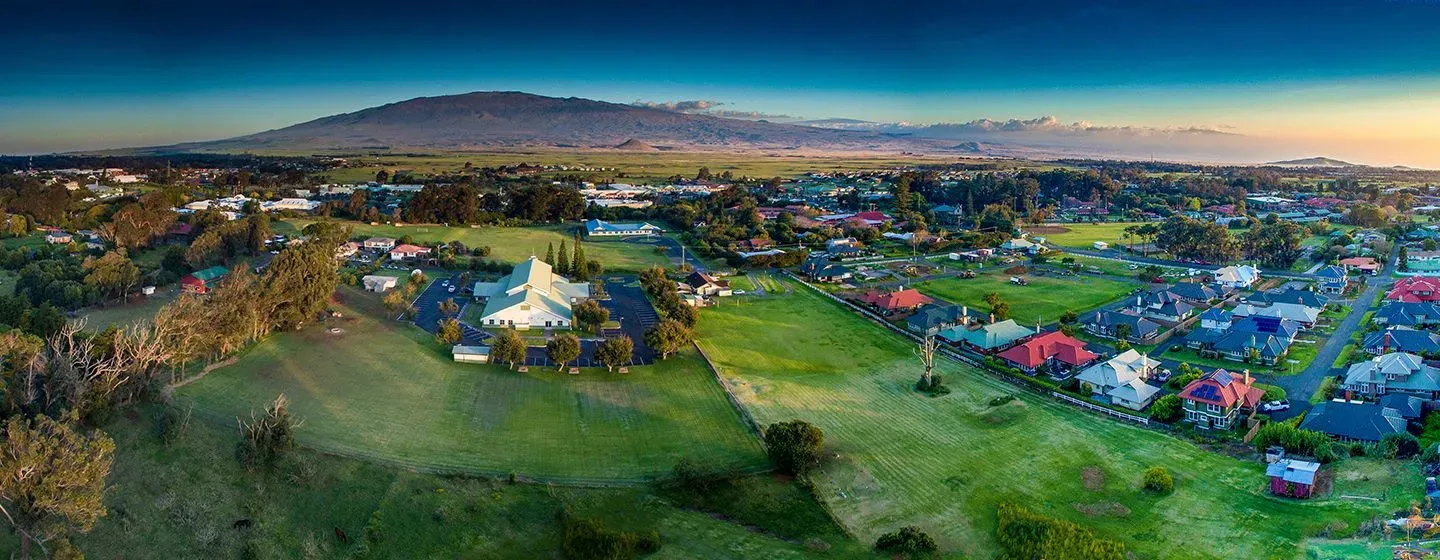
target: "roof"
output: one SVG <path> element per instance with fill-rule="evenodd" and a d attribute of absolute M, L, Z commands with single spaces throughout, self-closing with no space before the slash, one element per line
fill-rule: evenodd
<path fill-rule="evenodd" d="M 638 223 L 611 223 L 596 219 L 591 219 L 584 224 L 588 233 L 613 233 L 633 231 L 662 231 L 664 229 L 648 222 Z"/>
<path fill-rule="evenodd" d="M 209 283 L 224 277 L 230 272 L 229 269 L 223 266 L 215 266 L 193 272 L 189 275 L 198 280 Z"/>
<path fill-rule="evenodd" d="M 1419 356 L 1402 352 L 1393 352 L 1373 358 L 1369 361 L 1351 365 L 1346 372 L 1344 385 L 1375 384 L 1391 389 L 1427 392 L 1440 391 L 1440 377 L 1435 369 L 1425 365 Z"/>
<path fill-rule="evenodd" d="M 1313 486 L 1316 476 L 1321 466 L 1318 462 L 1301 461 L 1290 459 L 1282 459 L 1267 466 L 1266 473 L 1268 477 L 1280 478 L 1287 482 Z"/>
<path fill-rule="evenodd" d="M 1330 265 L 1321 268 L 1314 273 L 1315 276 L 1320 278 L 1335 279 L 1344 279 L 1348 277 L 1348 274 L 1344 268 L 1336 265 Z"/>
<path fill-rule="evenodd" d="M 1205 310 L 1200 316 L 1201 321 L 1232 322 L 1232 314 L 1228 311 L 1217 307 L 1216 307 Z"/>
<path fill-rule="evenodd" d="M 1077 377 L 1080 380 L 1102 388 L 1113 388 L 1128 384 L 1132 381 L 1142 378 L 1147 370 L 1159 367 L 1160 362 L 1142 354 L 1132 348 L 1106 361 L 1089 367 L 1082 371 Z"/>
<path fill-rule="evenodd" d="M 1083 365 L 1097 359 L 1099 356 L 1085 349 L 1085 343 L 1057 331 L 1042 334 L 997 354 L 1002 358 L 1029 368 L 1037 367 L 1052 358 L 1073 366 Z"/>
<path fill-rule="evenodd" d="M 431 252 L 431 248 L 407 244 L 402 244 L 392 248 L 389 252 L 396 253 L 426 253 Z"/>
<path fill-rule="evenodd" d="M 1236 406 L 1253 407 L 1257 405 L 1263 395 L 1263 391 L 1248 384 L 1234 374 L 1222 369 L 1216 369 L 1187 384 L 1179 394 L 1180 398 L 1209 404 L 1216 404 L 1228 408 Z"/>
<path fill-rule="evenodd" d="M 1397 325 L 1412 326 L 1429 323 L 1440 322 L 1440 305 L 1427 302 L 1386 301 L 1376 312 L 1374 318 L 1390 325 Z"/>
<path fill-rule="evenodd" d="M 1405 432 L 1406 422 L 1397 410 L 1372 403 L 1341 401 L 1326 401 L 1314 405 L 1299 426 L 1301 429 L 1312 430 L 1347 439 L 1366 441 L 1379 441 L 1386 435 Z"/>
<path fill-rule="evenodd" d="M 919 309 L 907 319 L 907 324 L 914 329 L 926 331 L 944 324 L 958 323 L 966 314 L 977 319 L 984 316 L 977 311 L 971 311 L 964 307 L 957 305 L 926 304 Z"/>
<path fill-rule="evenodd" d="M 494 283 L 476 282 L 474 290 L 475 296 L 488 296 L 481 319 L 522 303 L 537 307 L 564 319 L 570 319 L 572 315 L 570 303 L 572 298 L 589 296 L 589 283 L 571 283 L 563 277 L 554 274 L 550 265 L 533 256 L 515 267 L 511 274 Z"/>
<path fill-rule="evenodd" d="M 1423 400 L 1415 396 L 1396 393 L 1391 393 L 1383 396 L 1378 399 L 1379 404 L 1384 407 L 1395 409 L 1402 417 L 1408 420 L 1419 420 L 1423 414 Z"/>
<path fill-rule="evenodd" d="M 868 291 L 860 296 L 860 300 L 885 310 L 906 309 L 934 302 L 933 299 L 913 289 L 906 289 L 890 292 Z"/>
<path fill-rule="evenodd" d="M 1248 299 L 1252 302 L 1275 304 L 1281 303 L 1302 305 L 1314 308 L 1323 308 L 1329 299 L 1310 290 L 1301 290 L 1288 288 L 1283 290 L 1274 292 L 1264 292 L 1256 294 Z"/>
<path fill-rule="evenodd" d="M 1213 274 L 1215 281 L 1219 282 L 1248 284 L 1252 283 L 1260 277 L 1260 271 L 1256 268 L 1249 265 L 1242 265 L 1240 266 L 1231 266 L 1223 267 L 1217 270 Z"/>
<path fill-rule="evenodd" d="M 1440 351 L 1440 336 L 1430 332 L 1411 329 L 1403 326 L 1399 326 L 1369 334 L 1364 340 L 1363 348 L 1370 349 L 1385 349 L 1393 351 L 1416 354 Z"/>
<path fill-rule="evenodd" d="M 490 352 L 490 348 L 488 346 L 476 345 L 457 345 L 452 347 L 452 355 L 477 355 L 488 356 Z"/>
<path fill-rule="evenodd" d="M 1109 329 L 1117 325 L 1124 324 L 1130 325 L 1132 335 L 1144 337 L 1150 333 L 1158 331 L 1161 325 L 1135 314 L 1108 310 L 1101 310 L 1091 314 L 1082 315 L 1082 321 L 1086 324 L 1094 324 Z"/>
<path fill-rule="evenodd" d="M 986 325 L 974 329 L 959 325 L 946 328 L 937 334 L 942 338 L 952 341 L 962 341 L 983 349 L 991 349 L 1007 345 L 1013 342 L 1034 334 L 1034 331 L 1019 325 L 1012 319 Z"/>
<path fill-rule="evenodd" d="M 1396 282 L 1391 291 L 1387 293 L 1386 298 L 1388 299 L 1406 302 L 1430 302 L 1440 300 L 1440 279 L 1423 276 L 1406 277 Z"/>
<path fill-rule="evenodd" d="M 687 278 L 686 283 L 695 288 L 707 285 L 713 285 L 719 288 L 729 288 L 728 281 L 721 280 L 705 272 L 699 271 L 694 271 Z"/>
<path fill-rule="evenodd" d="M 1313 323 L 1318 320 L 1321 310 L 1300 304 L 1286 303 L 1276 303 L 1262 307 L 1247 303 L 1238 306 L 1231 311 L 1235 317 L 1268 317 L 1295 321 L 1301 323 Z"/>
<path fill-rule="evenodd" d="M 1219 294 L 1216 290 L 1206 285 L 1193 282 L 1182 282 L 1170 287 L 1166 290 L 1187 300 L 1196 301 L 1208 301 L 1217 297 Z"/>

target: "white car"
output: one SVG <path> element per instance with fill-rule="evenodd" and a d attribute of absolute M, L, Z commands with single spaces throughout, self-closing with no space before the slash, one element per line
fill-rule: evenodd
<path fill-rule="evenodd" d="M 1280 400 L 1270 401 L 1262 404 L 1261 408 L 1262 412 L 1277 412 L 1287 410 L 1290 408 L 1290 403 L 1285 399 Z"/>
<path fill-rule="evenodd" d="M 734 290 L 731 292 L 735 295 L 742 295 L 746 294 L 746 290 Z"/>

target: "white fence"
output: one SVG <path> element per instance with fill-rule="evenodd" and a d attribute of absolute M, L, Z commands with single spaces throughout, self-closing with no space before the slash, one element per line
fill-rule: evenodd
<path fill-rule="evenodd" d="M 1138 423 L 1146 426 L 1150 426 L 1150 419 L 1124 413 L 1108 408 L 1100 406 L 1077 399 L 1061 393 L 1052 391 L 1051 395 L 1054 397 L 1078 406 L 1097 412 L 1103 413 L 1121 419 Z"/>

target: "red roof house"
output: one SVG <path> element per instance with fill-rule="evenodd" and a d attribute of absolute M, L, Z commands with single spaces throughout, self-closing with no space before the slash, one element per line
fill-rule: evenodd
<path fill-rule="evenodd" d="M 428 255 L 432 252 L 432 248 L 407 244 L 403 244 L 392 248 L 389 252 L 390 258 L 396 260 L 406 260 L 416 258 L 422 255 Z"/>
<path fill-rule="evenodd" d="M 1440 301 L 1440 279 L 1422 276 L 1404 278 L 1398 281 L 1386 295 L 1387 299 L 1411 303 L 1422 302 L 1426 303 Z"/>
<path fill-rule="evenodd" d="M 1248 371 L 1242 377 L 1222 369 L 1217 369 L 1189 383 L 1179 392 L 1179 397 L 1182 401 L 1186 420 L 1201 428 L 1229 429 L 1234 423 L 1242 410 L 1254 410 L 1264 396 L 1264 391 L 1253 386 Z"/>
<path fill-rule="evenodd" d="M 1100 357 L 1085 349 L 1085 343 L 1057 331 L 1038 335 L 997 355 L 999 357 L 1027 372 L 1033 372 L 1036 368 L 1053 360 L 1071 368 L 1085 365 Z"/>
<path fill-rule="evenodd" d="M 892 292 L 867 291 L 859 297 L 860 301 L 878 308 L 887 313 L 915 309 L 923 305 L 933 303 L 933 299 L 913 289 L 906 289 Z"/>
<path fill-rule="evenodd" d="M 1378 273 L 1382 265 L 1373 257 L 1350 257 L 1339 261 L 1339 265 L 1351 270 L 1373 275 Z"/>

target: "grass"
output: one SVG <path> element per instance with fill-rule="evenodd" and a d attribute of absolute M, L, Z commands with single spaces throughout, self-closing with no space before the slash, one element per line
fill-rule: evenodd
<path fill-rule="evenodd" d="M 158 289 L 154 295 L 147 297 L 140 295 L 132 295 L 132 302 L 125 304 L 91 308 L 82 311 L 79 317 L 85 320 L 87 330 L 100 331 L 112 325 L 121 328 L 149 320 L 166 305 L 175 300 L 178 295 L 176 287 L 172 286 L 167 289 Z"/>
<path fill-rule="evenodd" d="M 1179 345 L 1170 347 L 1163 355 L 1163 357 L 1196 366 L 1203 366 L 1206 370 L 1221 368 L 1231 371 L 1238 371 L 1249 369 L 1257 373 L 1263 371 L 1276 374 L 1289 374 L 1289 363 L 1282 362 L 1278 370 L 1275 366 L 1268 366 L 1228 360 L 1221 358 L 1211 358 L 1201 357 L 1195 350 Z M 1296 351 L 1301 344 L 1292 345 L 1292 354 Z M 1301 371 L 1300 364 L 1296 364 L 1296 374 Z M 1310 356 L 1313 360 L 1313 350 Z"/>
<path fill-rule="evenodd" d="M 488 246 L 492 249 L 489 258 L 510 263 L 518 263 L 532 256 L 544 257 L 549 246 L 553 245 L 558 252 L 561 241 L 567 242 L 567 250 L 572 250 L 573 236 L 578 226 L 573 224 L 524 227 L 447 227 L 436 225 L 372 225 L 355 222 L 346 222 L 354 227 L 354 236 L 362 238 L 379 236 L 397 238 L 409 236 L 419 243 L 431 244 L 458 240 L 470 248 Z M 607 271 L 637 271 L 653 265 L 671 266 L 671 259 L 660 252 L 652 245 L 627 243 L 617 240 L 592 241 L 586 239 L 583 244 L 587 259 L 600 262 Z M 296 219 L 290 221 L 295 228 L 301 229 L 313 221 Z"/>
<path fill-rule="evenodd" d="M 1406 504 L 1420 494 L 1414 475 L 1392 490 L 1342 479 L 1335 494 L 1379 493 L 1379 504 L 1323 498 L 1302 502 L 1268 497 L 1262 465 L 1209 452 L 1181 439 L 1113 421 L 1022 392 L 1016 401 L 992 408 L 988 401 L 1019 390 L 975 369 L 943 361 L 938 370 L 955 393 L 941 398 L 922 397 L 910 389 L 920 370 L 908 343 L 801 286 L 793 294 L 758 299 L 743 308 L 707 308 L 700 324 L 700 343 L 725 376 L 743 405 L 763 424 L 796 418 L 817 424 L 826 433 L 827 461 L 815 477 L 818 491 L 842 523 L 865 542 L 903 525 L 917 525 L 938 539 L 944 551 L 976 558 L 995 557 L 994 508 L 1001 501 L 1013 501 L 1096 530 L 1102 537 L 1124 541 L 1141 557 L 1298 558 L 1304 539 L 1332 522 L 1353 530 L 1363 518 Z M 1140 472 L 1153 465 L 1166 466 L 1177 479 L 1175 494 L 1159 498 L 1140 491 Z"/>
<path fill-rule="evenodd" d="M 913 286 L 925 294 L 957 304 L 962 304 L 978 309 L 990 309 L 983 296 L 994 291 L 1010 306 L 1012 318 L 1021 324 L 1032 325 L 1038 320 L 1047 322 L 1056 321 L 1064 311 L 1082 312 L 1119 299 L 1135 288 L 1134 284 L 1091 275 L 1077 276 L 1044 276 L 1026 275 L 1029 286 L 1018 286 L 1009 282 L 1009 275 L 1001 273 L 987 273 L 971 279 L 945 278 L 917 283 Z"/>
<path fill-rule="evenodd" d="M 1028 227 L 1023 230 L 1030 232 L 1032 236 L 1044 237 L 1047 242 L 1062 247 L 1093 249 L 1094 241 L 1103 241 L 1114 247 L 1129 244 L 1123 237 L 1123 232 L 1126 228 L 1138 224 L 1131 222 L 1103 222 L 1101 223 L 1086 223 L 1064 224 L 1052 226 Z M 1138 245 L 1142 242 L 1137 238 L 1134 243 Z M 1063 232 L 1056 228 L 1064 228 Z"/>
<path fill-rule="evenodd" d="M 664 547 L 650 559 L 809 558 L 854 557 L 863 551 L 856 542 L 829 537 L 830 554 L 820 555 L 795 542 L 783 540 L 703 512 L 677 507 L 643 487 L 609 488 L 574 488 L 426 474 L 304 450 L 297 451 L 273 472 L 245 473 L 232 455 L 238 437 L 234 428 L 193 421 L 184 438 L 172 446 L 162 445 L 156 435 L 156 408 L 148 407 L 116 419 L 103 429 L 117 442 L 116 463 L 108 479 L 107 512 L 89 533 L 75 537 L 76 546 L 93 557 L 156 558 L 483 558 L 560 558 L 561 533 L 555 514 L 563 507 L 619 529 L 660 532 Z M 784 494 L 785 486 L 762 478 L 745 482 L 761 491 Z M 17 550 L 18 544 L 10 531 L 0 532 L 0 550 Z M 355 544 L 342 544 L 333 536 L 335 528 L 344 531 Z M 232 525 L 238 519 L 251 519 L 252 527 L 236 530 Z M 378 538 L 362 544 L 368 526 Z"/>
<path fill-rule="evenodd" d="M 410 325 L 389 320 L 377 294 L 341 290 L 343 319 L 330 319 L 323 327 L 276 335 L 246 353 L 236 364 L 218 370 L 178 391 L 181 399 L 195 404 L 198 414 L 228 425 L 284 392 L 305 424 L 297 434 L 302 443 L 316 449 L 430 470 L 499 474 L 510 473 L 562 481 L 636 481 L 668 472 L 682 455 L 715 467 L 753 470 L 768 465 L 757 438 L 748 432 L 713 377 L 692 350 L 653 366 L 631 368 L 629 374 L 609 373 L 597 368 L 574 376 L 539 367 L 522 374 L 498 365 L 457 364 L 428 335 Z M 342 328 L 344 334 L 329 334 L 328 327 Z"/>

